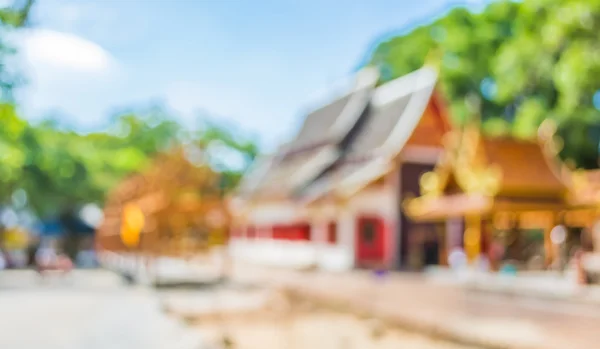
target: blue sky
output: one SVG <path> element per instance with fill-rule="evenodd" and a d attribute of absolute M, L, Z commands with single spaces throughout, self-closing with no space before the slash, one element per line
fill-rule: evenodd
<path fill-rule="evenodd" d="M 39 2 L 34 14 L 34 28 L 25 34 L 23 53 L 25 67 L 29 75 L 29 86 L 21 92 L 25 114 L 33 120 L 49 113 L 61 114 L 64 122 L 76 128 L 86 130 L 101 127 L 115 108 L 140 105 L 152 100 L 160 100 L 179 112 L 184 122 L 192 125 L 199 110 L 234 123 L 259 136 L 264 147 L 270 149 L 295 131 L 311 97 L 318 91 L 347 76 L 354 69 L 377 39 L 386 33 L 430 20 L 456 2 L 445 0 L 345 0 L 280 0 L 253 1 L 239 0 L 45 0 Z M 475 5 L 484 1 L 472 0 L 461 4 Z"/>

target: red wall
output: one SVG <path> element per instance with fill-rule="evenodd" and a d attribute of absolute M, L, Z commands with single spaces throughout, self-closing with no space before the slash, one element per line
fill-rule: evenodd
<path fill-rule="evenodd" d="M 257 230 L 255 226 L 248 226 L 246 229 L 246 237 L 249 239 L 253 239 L 257 237 Z"/>
<path fill-rule="evenodd" d="M 287 225 L 279 225 L 273 226 L 273 239 L 278 240 L 305 241 L 311 241 L 311 228 L 309 224 L 303 223 Z"/>

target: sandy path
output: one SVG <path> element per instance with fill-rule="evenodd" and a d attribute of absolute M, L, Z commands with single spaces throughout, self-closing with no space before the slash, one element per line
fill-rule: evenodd
<path fill-rule="evenodd" d="M 237 319 L 233 318 L 222 320 L 207 320 L 197 324 L 207 342 L 212 343 L 217 347 L 227 333 L 234 343 L 233 348 L 240 349 L 369 349 L 395 349 L 400 348 L 423 349 L 465 349 L 466 347 L 438 340 L 396 329 L 383 327 L 367 319 L 361 319 L 351 315 L 322 310 L 317 310 L 284 317 L 267 314 Z"/>

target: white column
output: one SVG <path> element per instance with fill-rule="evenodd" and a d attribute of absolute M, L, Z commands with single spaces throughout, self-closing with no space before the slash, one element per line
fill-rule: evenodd
<path fill-rule="evenodd" d="M 401 209 L 402 201 L 405 199 L 402 195 L 402 170 L 403 162 L 399 162 L 397 165 L 397 172 L 395 172 L 395 186 L 394 186 L 396 202 L 396 211 L 397 213 L 395 229 L 393 236 L 394 236 L 393 247 L 392 245 L 393 251 L 392 257 L 394 268 L 402 267 L 401 262 L 402 240 L 402 236 L 404 233 L 402 227 L 402 207 Z"/>
<path fill-rule="evenodd" d="M 268 239 L 268 240 L 272 239 L 273 229 L 273 224 L 269 223 L 270 224 L 265 224 L 261 225 L 259 230 L 258 231 L 258 237 L 261 239 Z"/>
<path fill-rule="evenodd" d="M 396 170 L 392 171 L 385 177 L 384 190 L 390 197 L 390 201 L 386 211 L 385 218 L 388 234 L 386 242 L 387 249 L 386 252 L 387 255 L 386 262 L 391 269 L 395 269 L 398 264 L 399 254 L 400 230 L 401 226 L 400 213 L 403 198 L 400 197 L 400 167 L 397 167 Z"/>
<path fill-rule="evenodd" d="M 323 258 L 326 258 L 327 250 L 326 251 L 327 237 L 327 221 L 322 217 L 312 218 L 311 225 L 311 244 L 313 247 L 315 255 L 315 260 L 316 264 L 320 267 L 322 263 Z"/>
<path fill-rule="evenodd" d="M 327 242 L 327 227 L 328 221 L 322 218 L 313 219 L 311 223 L 311 241 L 314 245 L 319 246 L 324 246 Z"/>
<path fill-rule="evenodd" d="M 338 245 L 343 248 L 348 254 L 352 261 L 352 266 L 356 265 L 355 264 L 356 236 L 356 218 L 352 211 L 348 207 L 340 210 L 338 217 L 337 223 L 338 235 Z"/>

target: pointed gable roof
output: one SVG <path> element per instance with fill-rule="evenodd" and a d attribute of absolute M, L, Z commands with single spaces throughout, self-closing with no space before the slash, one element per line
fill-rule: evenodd
<path fill-rule="evenodd" d="M 378 79 L 378 73 L 372 68 L 367 68 L 357 73 L 353 86 L 340 97 L 329 103 L 321 106 L 308 113 L 299 131 L 292 141 L 282 146 L 270 159 L 268 169 L 253 186 L 251 190 L 240 191 L 241 194 L 250 197 L 286 198 L 296 189 L 314 178 L 325 169 L 336 161 L 340 155 L 339 150 L 339 145 L 356 124 L 367 106 Z"/>
<path fill-rule="evenodd" d="M 573 184 L 573 188 L 570 197 L 573 206 L 596 206 L 600 205 L 600 169 L 596 169 L 594 170 L 582 170 L 576 171 L 572 174 Z"/>
<path fill-rule="evenodd" d="M 397 154 L 402 148 L 418 124 L 431 97 L 437 80 L 437 72 L 429 67 L 425 67 L 387 83 L 377 88 L 373 95 L 368 116 L 359 134 L 350 146 L 349 155 L 354 156 L 366 154 L 370 155 L 374 152 L 392 154 Z"/>
<path fill-rule="evenodd" d="M 421 197 L 407 200 L 404 206 L 408 215 L 417 219 L 423 219 L 465 215 L 468 211 L 483 212 L 499 206 L 506 207 L 512 206 L 514 210 L 531 207 L 537 203 L 542 205 L 567 206 L 568 196 L 572 188 L 570 176 L 558 159 L 556 149 L 551 140 L 540 131 L 540 138 L 533 140 L 523 140 L 510 137 L 491 137 L 482 135 L 478 125 L 469 125 L 465 130 L 448 134 L 444 154 L 433 171 L 425 174 L 421 178 Z"/>
<path fill-rule="evenodd" d="M 334 168 L 304 191 L 303 196 L 309 201 L 316 199 L 330 190 L 339 189 L 348 196 L 376 180 L 392 168 L 392 161 L 404 148 L 417 128 L 433 96 L 437 79 L 437 70 L 426 66 L 416 71 L 387 83 L 377 88 L 373 94 L 365 120 L 356 136 L 348 147 L 341 162 Z M 444 121 L 444 127 L 449 128 Z"/>
<path fill-rule="evenodd" d="M 439 162 L 434 171 L 436 176 L 437 188 L 426 189 L 425 192 L 432 190 L 437 194 L 443 193 L 452 176 L 464 192 L 469 193 L 477 192 L 487 195 L 501 195 L 550 196 L 561 197 L 567 192 L 569 185 L 566 179 L 561 173 L 561 165 L 546 149 L 546 141 L 541 139 L 531 140 L 524 140 L 511 137 L 492 137 L 482 135 L 477 125 L 470 125 L 465 130 L 448 135 L 448 140 L 443 159 Z"/>
<path fill-rule="evenodd" d="M 372 92 L 379 77 L 377 71 L 372 68 L 365 68 L 357 73 L 351 88 L 327 104 L 321 105 L 307 114 L 301 127 L 294 139 L 286 144 L 286 154 L 304 150 L 304 149 L 325 144 L 335 144 L 339 143 L 356 123 L 370 100 Z"/>
<path fill-rule="evenodd" d="M 329 133 L 331 128 L 347 106 L 352 96 L 353 95 L 345 95 L 338 99 L 309 113 L 306 117 L 302 126 L 295 138 L 288 146 L 291 150 L 322 143 L 327 141 L 329 137 Z"/>
<path fill-rule="evenodd" d="M 246 173 L 243 177 L 240 183 L 236 189 L 236 194 L 239 196 L 245 196 L 254 192 L 268 174 L 268 172 L 273 164 L 275 155 L 273 154 L 263 154 L 265 155 L 260 155 L 255 158 L 252 164 Z"/>

